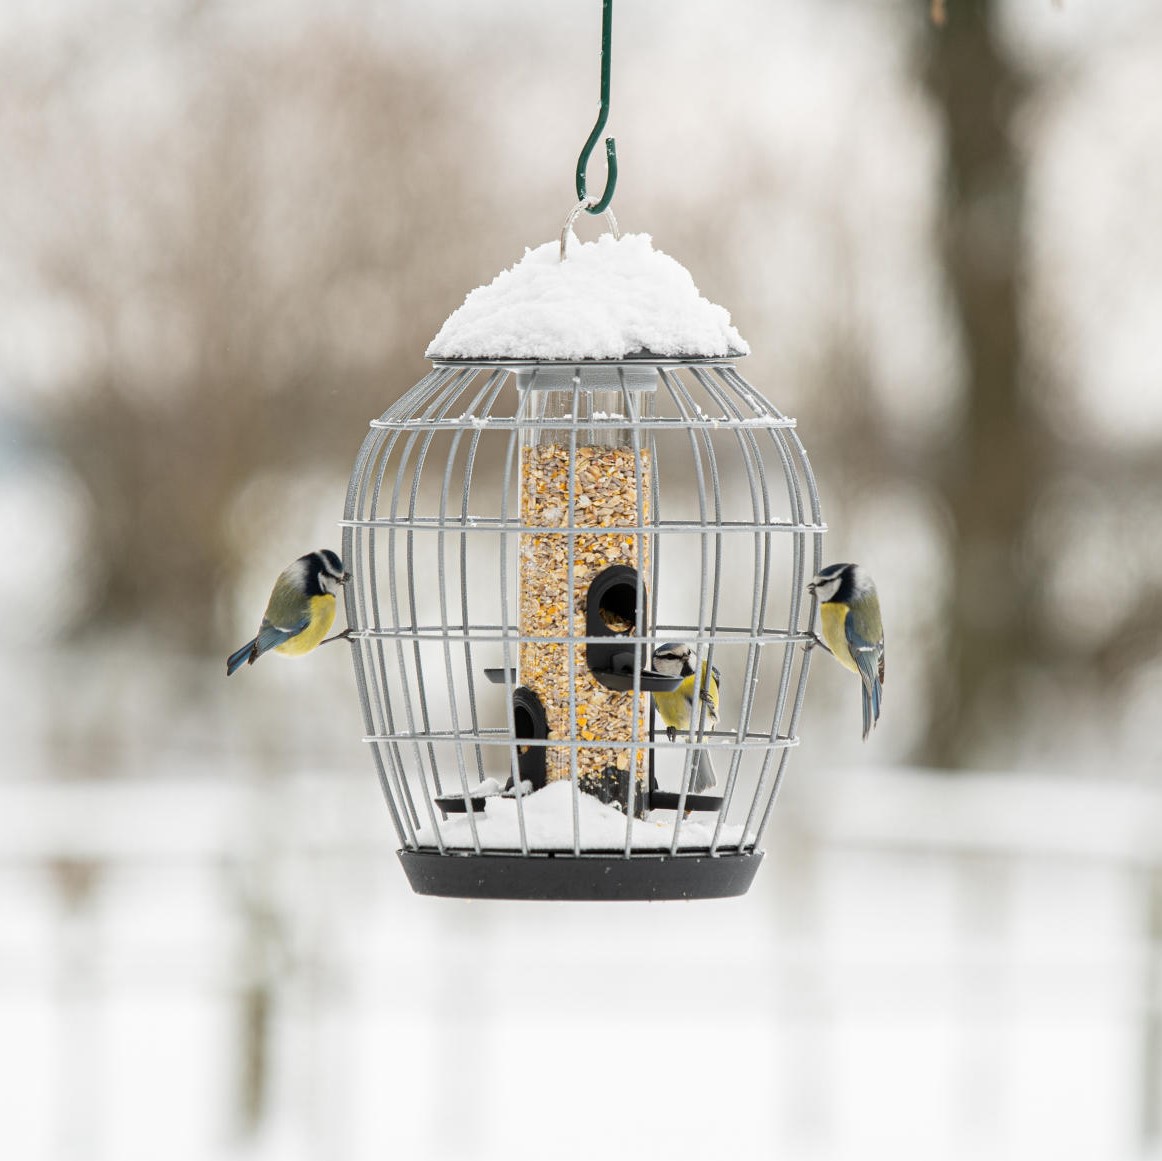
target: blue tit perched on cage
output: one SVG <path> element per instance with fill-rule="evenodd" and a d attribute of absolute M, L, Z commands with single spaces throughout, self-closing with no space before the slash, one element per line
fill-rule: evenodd
<path fill-rule="evenodd" d="M 841 664 L 860 676 L 862 684 L 863 736 L 865 740 L 879 719 L 885 670 L 883 629 L 879 602 L 874 581 L 863 568 L 850 562 L 827 565 L 809 583 L 808 588 L 820 601 L 820 624 L 823 643 Z"/>
<path fill-rule="evenodd" d="M 658 647 L 653 654 L 652 667 L 658 673 L 673 677 L 682 676 L 683 682 L 673 691 L 656 691 L 652 694 L 655 706 L 665 725 L 669 740 L 674 742 L 680 732 L 688 732 L 692 722 L 697 720 L 694 697 L 696 656 L 690 645 L 683 643 L 667 643 Z M 698 699 L 705 707 L 705 725 L 712 730 L 719 722 L 719 670 L 702 662 Z M 698 793 L 713 788 L 717 781 L 709 756 L 705 750 L 699 750 L 695 756 L 691 792 Z"/>
<path fill-rule="evenodd" d="M 323 549 L 302 556 L 286 568 L 275 581 L 257 636 L 230 655 L 227 661 L 227 676 L 233 674 L 244 664 L 253 664 L 261 655 L 272 649 L 285 655 L 296 656 L 309 652 L 323 642 L 335 619 L 337 591 L 349 578 L 338 555 L 331 550 Z"/>

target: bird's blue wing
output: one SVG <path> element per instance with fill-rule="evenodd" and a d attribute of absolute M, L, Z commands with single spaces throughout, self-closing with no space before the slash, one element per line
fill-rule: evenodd
<path fill-rule="evenodd" d="M 242 665 L 249 663 L 257 655 L 253 652 L 257 645 L 257 639 L 253 638 L 229 656 L 227 660 L 227 676 L 233 675 Z"/>
<path fill-rule="evenodd" d="M 305 629 L 309 623 L 309 616 L 305 616 L 290 626 L 277 626 L 264 618 L 257 636 L 255 640 L 257 648 L 256 657 L 283 644 L 294 637 Z"/>
<path fill-rule="evenodd" d="M 244 665 L 253 663 L 263 654 L 269 650 L 277 647 L 303 630 L 308 622 L 308 617 L 288 628 L 276 626 L 264 617 L 256 637 L 231 654 L 227 661 L 227 676 L 231 675 Z"/>
<path fill-rule="evenodd" d="M 847 642 L 851 655 L 857 666 L 861 677 L 863 689 L 863 738 L 867 737 L 873 725 L 879 719 L 882 694 L 882 682 L 884 647 L 883 640 L 871 641 L 862 636 L 855 624 L 855 619 L 849 612 L 844 625 Z"/>

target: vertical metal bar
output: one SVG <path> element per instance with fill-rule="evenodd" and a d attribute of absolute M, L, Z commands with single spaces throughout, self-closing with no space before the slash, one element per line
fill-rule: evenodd
<path fill-rule="evenodd" d="M 366 482 L 365 473 L 375 451 L 381 442 L 378 432 L 371 430 L 365 438 L 356 458 L 347 491 L 344 513 L 345 520 L 351 521 L 362 517 Z M 354 644 L 354 666 L 364 724 L 369 736 L 379 732 L 368 685 L 367 656 L 371 643 L 356 637 Z M 409 842 L 378 745 L 371 744 L 378 779 L 400 846 L 407 846 Z M 367 626 L 365 603 L 368 584 L 353 583 L 346 585 L 344 594 L 347 624 L 357 634 Z M 351 523 L 343 527 L 343 560 L 354 576 L 362 576 L 364 569 L 363 544 L 367 530 L 360 529 L 358 537 Z"/>
<path fill-rule="evenodd" d="M 492 409 L 508 376 L 506 371 L 498 368 L 489 376 L 485 388 L 473 403 L 473 408 L 482 407 L 482 425 L 474 431 L 470 443 L 465 466 L 460 515 L 460 570 L 461 614 L 464 637 L 463 645 L 471 728 L 477 742 L 475 749 L 478 776 L 482 782 L 485 776 L 483 748 L 479 743 L 480 729 L 476 689 L 475 669 L 468 629 L 470 624 L 469 605 L 468 549 L 469 499 L 477 452 L 483 435 L 484 426 L 491 416 Z"/>
<path fill-rule="evenodd" d="M 652 666 L 653 652 L 661 642 L 658 637 L 658 620 L 660 561 L 663 549 L 656 530 L 661 519 L 661 491 L 658 447 L 652 428 L 648 437 L 651 450 L 650 464 L 651 482 L 651 522 L 655 530 L 650 532 L 651 562 L 650 571 L 651 579 L 648 633 L 649 654 L 646 661 Z M 652 792 L 655 781 L 656 755 L 656 717 L 652 696 L 646 709 L 649 715 L 649 788 Z"/>
<path fill-rule="evenodd" d="M 400 556 L 396 546 L 396 531 L 399 526 L 399 500 L 411 453 L 421 432 L 418 428 L 405 438 L 402 431 L 393 432 L 388 446 L 393 452 L 397 444 L 402 445 L 393 488 L 387 551 L 388 589 L 393 624 L 400 625 L 398 569 Z M 419 818 L 413 795 L 413 782 L 417 780 L 427 797 L 423 755 L 416 736 L 415 719 L 411 705 L 410 683 L 403 636 L 396 636 L 394 645 L 399 686 L 409 732 L 414 735 L 411 744 L 415 760 L 416 780 L 403 773 L 404 763 L 401 753 L 399 757 L 404 795 L 417 827 Z M 430 409 L 434 400 L 444 399 L 449 390 L 456 391 L 457 379 L 465 373 L 450 367 L 432 374 L 428 392 L 423 394 L 409 393 L 407 417 Z M 379 644 L 380 679 L 390 724 L 395 733 L 394 715 L 388 695 L 387 642 Z M 381 465 L 373 496 L 373 516 L 378 519 L 380 495 L 389 462 L 386 458 Z M 425 805 L 439 851 L 444 848 L 434 810 L 429 800 Z M 380 623 L 378 586 L 371 591 L 376 624 Z M 375 560 L 376 541 L 372 538 L 371 557 L 373 573 L 379 575 Z M 388 417 L 397 414 L 394 407 L 387 412 Z M 394 750 L 399 754 L 399 745 L 392 743 Z M 435 754 L 431 762 L 435 770 Z"/>
<path fill-rule="evenodd" d="M 707 496 L 701 452 L 693 418 L 698 408 L 676 371 L 661 369 L 662 378 L 681 416 L 687 423 L 696 483 L 701 527 L 707 527 Z M 690 738 L 688 734 L 670 852 L 677 854 L 685 811 L 685 803 L 693 775 L 696 751 L 690 744 Z M 708 589 L 708 553 L 705 533 L 700 536 L 700 565 L 699 610 L 695 632 L 700 637 L 705 633 L 705 617 Z M 699 663 L 695 668 L 695 686 L 693 697 L 697 699 L 701 683 L 702 655 L 698 654 Z M 699 725 L 704 726 L 704 711 L 699 716 Z M 694 730 L 694 715 L 691 711 L 691 730 Z"/>
<path fill-rule="evenodd" d="M 448 498 L 457 454 L 465 429 L 458 426 L 452 435 L 441 483 L 437 527 L 437 586 L 441 624 L 444 628 L 443 645 L 446 678 L 449 695 L 449 711 L 452 739 L 460 785 L 473 846 L 476 853 L 481 854 L 481 845 L 474 811 L 470 801 L 471 796 L 463 750 L 464 741 L 457 708 L 456 684 L 451 645 L 447 632 L 449 625 L 447 590 L 446 539 L 448 525 Z M 497 372 L 493 372 L 469 404 L 470 414 L 474 415 L 477 408 L 497 377 Z M 470 649 L 467 630 L 469 623 L 465 612 L 463 624 L 464 649 L 470 661 Z M 464 554 L 464 532 L 462 523 L 460 536 L 462 561 Z M 462 588 L 462 612 L 467 596 Z M 480 748 L 477 740 L 475 750 L 480 761 Z M 479 440 L 479 429 L 476 429 L 475 440 Z M 466 503 L 466 484 L 462 504 Z M 471 672 L 469 668 L 468 679 L 471 683 Z"/>
<path fill-rule="evenodd" d="M 427 700 L 427 684 L 424 679 L 423 652 L 418 638 L 417 575 L 415 553 L 416 534 L 414 527 L 420 488 L 427 457 L 436 435 L 435 421 L 445 417 L 475 378 L 478 369 L 469 367 L 455 379 L 441 400 L 433 402 L 424 418 L 427 422 L 421 428 L 422 437 L 416 454 L 409 492 L 407 530 L 405 537 L 405 545 L 408 606 L 413 634 L 413 653 L 416 677 L 415 695 L 418 702 L 423 733 L 431 735 L 431 723 Z M 429 740 L 427 747 L 433 781 L 437 794 L 443 794 L 443 781 L 434 746 Z M 438 537 L 443 537 L 443 529 L 439 528 Z"/>
<path fill-rule="evenodd" d="M 400 803 L 408 837 L 407 845 L 414 849 L 418 844 L 415 829 L 418 825 L 418 817 L 396 743 L 376 740 L 370 743 L 378 770 L 386 773 L 395 789 L 394 797 Z M 388 684 L 384 641 L 372 638 L 363 657 L 372 687 L 376 694 L 372 701 L 377 712 L 371 734 L 386 735 L 394 731 L 393 713 L 387 692 Z M 371 601 L 371 617 L 367 617 L 366 596 L 361 592 L 361 623 L 373 629 L 380 625 L 380 616 L 376 579 L 378 572 L 376 528 L 366 528 L 366 568 Z M 375 430 L 379 455 L 367 510 L 368 519 L 375 520 L 384 474 L 398 440 L 398 434 Z M 385 417 L 409 408 L 442 380 L 442 374 L 432 371 L 385 412 Z M 357 586 L 348 586 L 349 593 Z"/>
<path fill-rule="evenodd" d="M 800 675 L 786 736 L 788 745 L 782 748 L 774 775 L 765 797 L 765 805 L 754 838 L 755 846 L 760 841 L 771 816 L 789 758 L 789 745 L 793 738 L 805 692 L 806 678 L 805 666 L 809 665 L 809 657 L 800 657 Z M 786 434 L 791 428 L 768 429 L 781 461 L 794 524 L 805 524 L 802 494 L 795 465 L 792 461 L 792 445 Z M 797 629 L 805 579 L 803 572 L 803 532 L 793 533 L 793 572 L 788 621 L 789 632 Z M 797 645 L 789 639 L 785 646 L 778 698 L 770 735 L 773 743 L 777 738 L 790 689 L 790 681 Z M 782 420 L 784 416 L 732 367 L 727 376 L 745 400 L 758 410 L 764 409 L 774 418 Z M 751 810 L 748 814 L 740 842 L 740 850 L 754 823 L 755 812 L 764 798 L 764 792 L 776 751 L 773 747 L 764 760 Z"/>
<path fill-rule="evenodd" d="M 446 408 L 457 395 L 464 380 L 474 376 L 475 370 L 450 369 L 427 396 L 428 402 L 414 430 L 404 440 L 391 497 L 389 538 L 389 594 L 393 623 L 398 626 L 404 624 L 400 615 L 400 588 L 397 578 L 399 551 L 396 543 L 397 530 L 401 523 L 399 512 L 409 464 L 413 451 L 417 452 L 418 465 L 412 470 L 408 512 L 413 515 L 425 447 L 432 441 L 428 428 L 436 413 Z M 422 791 L 425 810 L 439 850 L 444 854 L 445 848 L 441 829 L 437 820 L 432 788 L 424 771 L 423 752 L 417 740 L 421 733 L 430 732 L 424 689 L 423 667 L 415 605 L 413 533 L 410 526 L 404 536 L 405 582 L 409 603 L 415 682 L 415 696 L 419 701 L 423 730 L 417 729 L 412 690 L 407 679 L 408 673 L 403 634 L 396 638 L 396 652 L 399 665 L 401 697 L 416 760 L 417 779 L 408 781 L 409 789 L 415 780 Z M 439 769 L 431 741 L 427 745 L 432 783 L 440 793 Z"/>
<path fill-rule="evenodd" d="M 503 671 L 505 676 L 506 713 L 510 744 L 510 762 L 522 855 L 528 857 L 530 853 L 524 811 L 524 789 L 520 773 L 514 707 L 515 686 L 511 676 L 516 668 L 516 661 L 513 657 L 511 625 L 519 622 L 519 608 L 516 622 L 512 618 L 509 603 L 509 561 L 513 555 L 509 543 L 509 500 L 513 483 L 513 466 L 517 451 L 523 438 L 521 426 L 518 422 L 513 425 L 506 443 L 505 463 L 501 491 L 500 574 Z M 519 390 L 515 419 L 525 420 L 532 391 L 531 384 L 523 394 Z M 517 510 L 520 517 L 520 496 L 518 483 Z"/>
<path fill-rule="evenodd" d="M 379 575 L 377 529 L 374 525 L 378 518 L 382 488 L 391 457 L 401 440 L 402 432 L 394 431 L 387 440 L 376 474 L 369 511 L 373 525 L 368 531 L 368 568 L 371 579 L 372 624 L 377 627 L 382 623 L 376 579 Z M 385 752 L 394 771 L 400 799 L 406 807 L 406 819 L 413 847 L 419 846 L 414 829 L 419 826 L 419 819 L 403 757 L 396 741 L 373 742 L 376 753 Z M 456 372 L 448 369 L 433 371 L 384 414 L 386 418 L 415 411 L 431 396 L 438 396 Z M 394 712 L 388 694 L 387 641 L 375 640 L 376 667 L 373 671 L 380 694 L 379 698 L 386 734 L 395 734 Z M 395 592 L 397 562 L 395 547 L 395 527 L 389 530 L 388 567 L 389 591 Z M 402 641 L 397 639 L 395 646 L 398 662 L 399 679 L 406 706 L 407 692 L 407 674 L 402 652 Z M 416 769 L 421 780 L 423 765 L 418 742 L 413 741 Z M 405 443 L 397 488 L 410 447 Z M 437 845 L 442 851 L 442 840 L 436 830 Z M 398 609 L 394 621 L 398 624 Z"/>
<path fill-rule="evenodd" d="M 787 429 L 786 443 L 795 454 L 803 474 L 811 507 L 812 523 L 819 527 L 812 533 L 814 568 L 815 573 L 822 567 L 822 522 L 817 486 L 804 448 L 794 429 Z M 795 738 L 804 700 L 812 653 L 807 650 L 800 650 L 799 679 L 786 732 L 788 740 Z M 781 785 L 790 753 L 788 749 L 783 752 L 771 791 L 769 802 L 755 834 L 755 843 L 760 842 L 769 822 Z M 800 604 L 794 599 L 801 596 L 805 581 L 803 573 L 803 549 L 804 533 L 795 533 L 799 550 L 796 554 L 794 587 L 792 595 L 792 625 L 797 628 Z M 816 603 L 813 597 L 810 603 L 808 627 L 814 622 Z"/>
<path fill-rule="evenodd" d="M 419 824 L 419 819 L 398 745 L 393 742 L 381 743 L 376 741 L 372 743 L 374 753 L 381 757 L 386 753 L 403 808 L 411 845 L 414 849 L 419 845 L 415 831 Z M 370 668 L 371 677 L 378 692 L 377 703 L 384 728 L 375 732 L 386 735 L 394 731 L 394 714 L 388 692 L 386 645 L 383 639 L 374 639 Z M 377 552 L 376 527 L 367 529 L 367 566 L 371 599 L 371 627 L 381 626 L 377 581 L 379 570 Z M 385 443 L 375 475 L 368 515 L 373 520 L 377 518 L 378 503 L 385 472 L 398 438 L 395 434 Z M 395 566 L 389 560 L 389 567 Z"/>
<path fill-rule="evenodd" d="M 747 476 L 755 525 L 769 525 L 771 516 L 770 499 L 762 453 L 753 430 L 739 425 L 735 434 Z M 750 629 L 752 638 L 757 638 L 765 622 L 770 559 L 770 528 L 754 536 L 754 562 L 755 570 Z M 753 712 L 755 695 L 759 681 L 760 648 L 756 639 L 748 644 L 746 663 L 743 669 L 739 721 L 735 732 L 737 741 L 742 742 Z M 732 756 L 710 847 L 711 855 L 717 851 L 721 834 L 734 794 L 743 754 L 739 749 Z M 692 372 L 706 390 L 708 397 L 722 408 L 724 414 L 741 424 L 744 419 L 741 409 L 735 405 L 724 382 L 721 387 L 708 371 L 695 367 Z M 719 381 L 723 378 L 721 370 L 715 368 Z"/>
<path fill-rule="evenodd" d="M 381 638 L 374 640 L 372 678 L 378 694 L 376 700 L 385 729 L 376 732 L 390 735 L 395 732 L 394 712 L 388 692 L 389 682 L 387 671 L 387 642 Z M 405 815 L 413 848 L 419 845 L 414 831 L 419 824 L 419 819 L 398 745 L 394 742 L 388 742 L 385 747 L 394 771 L 399 797 L 405 808 Z M 378 529 L 372 526 L 367 531 L 367 567 L 370 584 L 371 610 L 370 626 L 374 629 L 382 624 L 379 602 L 378 587 L 379 566 L 376 534 Z M 378 519 L 379 501 L 386 471 L 399 438 L 399 432 L 393 432 L 385 442 L 376 473 L 367 516 L 373 521 Z M 394 555 L 389 545 L 388 558 L 389 584 L 393 582 Z M 374 742 L 373 747 L 376 753 L 380 752 L 380 743 Z M 421 760 L 417 752 L 417 763 Z"/>
<path fill-rule="evenodd" d="M 626 800 L 626 828 L 624 854 L 627 859 L 631 856 L 636 803 L 638 758 L 642 713 L 641 704 L 641 673 L 647 659 L 643 655 L 643 631 L 645 627 L 645 594 L 644 571 L 646 532 L 640 531 L 635 534 L 636 558 L 638 563 L 635 582 L 634 677 L 632 696 L 632 718 L 628 784 Z M 625 415 L 629 418 L 636 488 L 636 523 L 639 530 L 646 527 L 645 501 L 645 476 L 641 443 L 640 404 L 626 385 L 624 368 L 618 368 Z"/>
<path fill-rule="evenodd" d="M 381 494 L 393 454 L 399 446 L 400 454 L 393 497 L 397 494 L 410 451 L 410 445 L 402 440 L 400 432 L 393 432 L 387 443 L 384 456 L 380 463 L 373 490 L 370 517 L 374 522 L 379 520 Z M 378 678 L 385 720 L 391 734 L 395 733 L 395 717 L 389 692 L 387 643 L 381 639 L 377 643 Z M 420 826 L 420 819 L 412 791 L 412 779 L 407 776 L 403 757 L 396 742 L 388 741 L 384 748 L 397 754 L 401 795 L 408 806 L 408 815 L 413 832 Z M 382 624 L 379 603 L 378 585 L 374 583 L 379 574 L 377 527 L 370 528 L 368 558 L 373 581 L 371 592 L 374 625 Z M 395 604 L 397 560 L 395 546 L 395 527 L 388 530 L 386 561 L 389 595 L 392 601 L 393 623 L 398 624 L 398 611 Z M 402 642 L 397 638 L 395 648 L 398 662 L 397 678 L 407 706 L 407 671 L 402 652 Z M 412 746 L 419 778 L 423 780 L 423 759 L 417 742 L 413 741 Z M 429 821 L 435 834 L 437 846 L 442 850 L 442 841 L 433 813 L 429 807 Z M 433 375 L 432 388 L 438 391 L 448 376 Z M 412 839 L 414 846 L 419 847 L 418 837 L 413 833 Z M 421 397 L 413 395 L 412 406 Z"/>
<path fill-rule="evenodd" d="M 755 815 L 766 795 L 763 817 L 768 818 L 790 751 L 784 747 L 778 755 L 778 764 L 768 792 L 767 784 L 777 751 L 773 745 L 764 758 L 755 794 L 740 840 L 740 850 L 753 824 Z M 767 429 L 781 461 L 793 522 L 800 525 L 803 521 L 802 502 L 797 479 L 781 428 Z M 784 646 L 779 688 L 769 736 L 773 744 L 777 739 L 790 687 L 790 680 L 795 654 L 795 643 L 789 640 Z M 760 414 L 766 413 L 774 418 L 783 418 L 752 385 L 731 368 L 727 376 L 749 406 Z M 795 532 L 792 544 L 794 576 L 791 595 L 791 614 L 788 619 L 788 633 L 796 623 L 801 587 L 801 533 Z"/>
<path fill-rule="evenodd" d="M 569 712 L 570 733 L 574 741 L 580 741 L 577 728 L 576 669 L 576 596 L 575 591 L 576 531 L 569 531 L 566 535 L 567 559 L 567 622 L 569 643 L 567 647 L 568 664 Z M 575 488 L 576 478 L 577 437 L 580 397 L 580 368 L 574 367 L 573 378 L 567 483 L 568 496 L 567 511 L 568 527 L 573 530 L 577 528 Z M 579 818 L 580 810 L 579 763 L 579 749 L 576 745 L 569 748 L 574 854 L 579 856 L 581 847 Z"/>
<path fill-rule="evenodd" d="M 713 666 L 721 587 L 723 540 L 723 512 L 721 483 L 711 429 L 702 423 L 699 428 L 709 469 L 714 503 L 714 550 L 713 585 L 710 592 L 711 598 L 710 615 L 707 623 L 705 603 L 709 577 L 704 568 L 700 593 L 698 624 L 698 635 L 708 634 L 710 639 L 704 652 L 699 645 L 699 664 L 695 667 L 694 684 L 692 692 L 693 704 L 697 709 L 697 721 L 692 720 L 693 739 L 697 742 L 704 742 L 706 727 L 706 705 L 701 696 L 704 685 L 708 684 Z M 697 413 L 702 413 L 688 388 L 684 388 L 687 399 Z M 700 751 L 710 761 L 711 747 Z M 704 530 L 702 537 L 704 558 L 706 534 Z M 689 777 L 693 778 L 693 764 Z"/>

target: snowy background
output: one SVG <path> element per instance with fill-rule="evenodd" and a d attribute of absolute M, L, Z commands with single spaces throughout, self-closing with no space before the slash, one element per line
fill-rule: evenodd
<path fill-rule="evenodd" d="M 274 658 L 226 683 L 223 658 L 251 633 L 275 573 L 303 550 L 336 543 L 346 479 L 367 423 L 425 372 L 424 349 L 467 293 L 557 234 L 573 200 L 573 168 L 596 111 L 599 3 L 421 2 L 10 0 L 0 8 L 0 511 L 9 585 L 0 635 L 0 1156 L 32 1161 L 585 1158 L 630 1156 L 1154 1161 L 1162 1152 L 1162 741 L 1162 149 L 1162 12 L 1152 0 L 945 0 L 946 25 L 905 0 L 641 0 L 616 6 L 611 123 L 622 168 L 614 206 L 624 231 L 650 233 L 751 343 L 742 371 L 799 424 L 823 491 L 830 557 L 862 561 L 880 581 L 888 633 L 884 720 L 861 746 L 856 692 L 839 666 L 814 666 L 801 733 L 755 887 L 742 900 L 682 905 L 512 905 L 417 899 L 407 890 L 362 735 L 349 658 L 335 647 L 296 664 Z"/>

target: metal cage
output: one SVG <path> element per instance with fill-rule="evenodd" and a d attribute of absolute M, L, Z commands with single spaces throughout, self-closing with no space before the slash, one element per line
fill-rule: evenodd
<path fill-rule="evenodd" d="M 353 468 L 343 524 L 343 556 L 353 576 L 345 591 L 354 659 L 369 743 L 410 883 L 419 893 L 500 898 L 649 899 L 730 896 L 746 892 L 762 857 L 760 846 L 793 748 L 808 675 L 815 602 L 804 586 L 822 562 L 822 523 L 815 480 L 794 424 L 742 377 L 732 361 L 649 358 L 613 362 L 442 361 L 373 423 Z M 689 725 L 670 740 L 651 700 L 680 681 L 653 669 L 653 650 L 675 640 L 689 644 L 709 668 L 696 667 Z M 717 724 L 699 695 L 711 671 L 721 676 Z M 695 793 L 693 775 L 703 756 L 711 760 L 718 783 Z"/>

